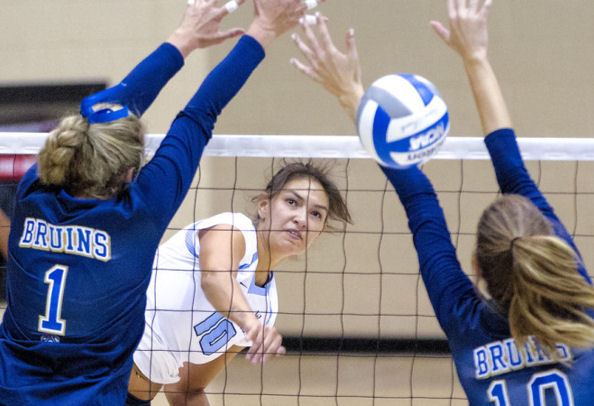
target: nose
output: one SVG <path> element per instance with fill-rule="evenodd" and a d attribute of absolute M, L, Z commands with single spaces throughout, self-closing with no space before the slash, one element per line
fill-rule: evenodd
<path fill-rule="evenodd" d="M 306 229 L 307 225 L 307 213 L 306 208 L 299 208 L 301 209 L 295 211 L 293 221 L 298 227 L 302 229 Z"/>

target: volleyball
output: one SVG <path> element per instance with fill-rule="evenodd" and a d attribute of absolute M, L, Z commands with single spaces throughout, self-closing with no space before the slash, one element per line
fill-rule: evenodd
<path fill-rule="evenodd" d="M 432 83 L 421 76 L 413 74 L 391 74 L 376 80 L 365 93 L 358 106 L 356 117 L 356 125 L 361 142 L 370 155 L 383 166 L 400 169 L 424 163 L 435 155 L 444 142 L 449 131 L 449 118 L 447 106 Z"/>

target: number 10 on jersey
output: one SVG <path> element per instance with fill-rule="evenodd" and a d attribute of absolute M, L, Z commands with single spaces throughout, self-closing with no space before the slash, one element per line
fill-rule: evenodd
<path fill-rule="evenodd" d="M 63 265 L 56 265 L 45 272 L 44 282 L 49 285 L 47 294 L 45 314 L 39 316 L 38 331 L 56 335 L 65 336 L 66 321 L 61 318 L 62 305 L 64 290 L 68 267 Z"/>

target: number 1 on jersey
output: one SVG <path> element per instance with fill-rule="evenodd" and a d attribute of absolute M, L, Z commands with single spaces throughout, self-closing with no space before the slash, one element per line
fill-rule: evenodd
<path fill-rule="evenodd" d="M 49 285 L 47 294 L 45 315 L 39 315 L 38 331 L 61 336 L 65 335 L 66 321 L 61 318 L 62 305 L 64 290 L 68 267 L 61 265 L 56 265 L 45 272 L 44 282 Z"/>
<path fill-rule="evenodd" d="M 510 406 L 509 397 L 507 392 L 507 388 L 505 380 L 496 380 L 491 383 L 488 390 L 489 401 L 495 403 L 495 406 Z"/>

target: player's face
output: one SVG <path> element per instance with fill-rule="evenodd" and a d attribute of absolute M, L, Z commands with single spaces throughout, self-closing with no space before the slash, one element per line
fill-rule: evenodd
<path fill-rule="evenodd" d="M 329 202 L 328 197 L 322 186 L 317 180 L 305 177 L 290 180 L 279 193 L 270 200 L 262 201 L 259 206 L 259 215 L 262 220 L 259 229 L 270 230 L 268 240 L 271 252 L 276 256 L 284 257 L 301 253 L 320 235 L 324 228 L 328 212 Z"/>

